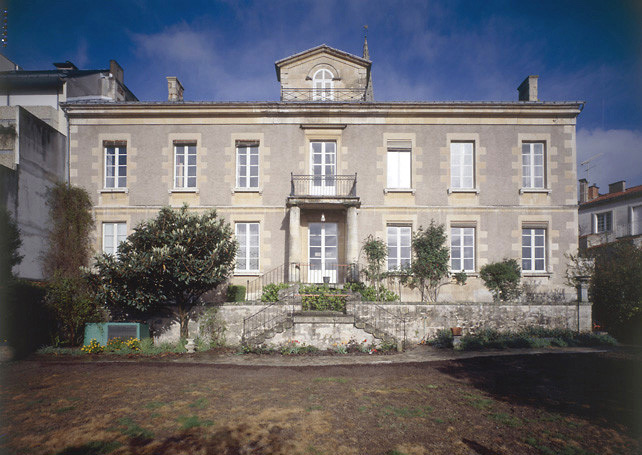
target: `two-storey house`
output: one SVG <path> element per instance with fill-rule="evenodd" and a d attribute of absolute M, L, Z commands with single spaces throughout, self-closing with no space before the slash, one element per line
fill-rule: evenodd
<path fill-rule="evenodd" d="M 71 182 L 87 189 L 93 198 L 97 226 L 96 249 L 112 253 L 138 223 L 155 215 L 161 206 L 188 204 L 195 211 L 214 208 L 233 225 L 239 245 L 233 282 L 246 284 L 270 272 L 301 281 L 341 283 L 351 274 L 349 265 L 364 260 L 359 256 L 364 239 L 371 234 L 388 242 L 387 270 L 400 270 L 412 262 L 411 241 L 413 232 L 434 220 L 447 228 L 452 272 L 465 271 L 469 276 L 466 286 L 449 285 L 442 287 L 441 300 L 488 301 L 492 299 L 477 274 L 483 265 L 506 258 L 519 259 L 523 276 L 545 290 L 564 288 L 565 253 L 576 253 L 578 240 L 575 121 L 583 106 L 582 102 L 544 102 L 537 99 L 537 76 L 529 76 L 520 87 L 518 102 L 374 102 L 370 61 L 365 45 L 363 58 L 323 45 L 277 61 L 274 68 L 282 88 L 278 102 L 183 102 L 183 89 L 177 78 L 168 78 L 168 102 L 69 102 L 64 105 L 69 119 Z M 404 289 L 404 298 L 417 299 Z"/>

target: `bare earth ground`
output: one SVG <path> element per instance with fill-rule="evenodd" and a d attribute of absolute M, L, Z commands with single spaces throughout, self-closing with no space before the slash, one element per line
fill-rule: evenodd
<path fill-rule="evenodd" d="M 568 454 L 640 454 L 642 390 L 640 351 L 619 350 L 588 354 L 548 354 L 488 357 L 411 364 L 269 367 L 166 362 L 118 362 L 30 360 L 1 365 L 0 453 L 65 454 L 349 454 Z"/>

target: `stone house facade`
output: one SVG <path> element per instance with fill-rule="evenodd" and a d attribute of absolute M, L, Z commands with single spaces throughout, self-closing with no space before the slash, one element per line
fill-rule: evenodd
<path fill-rule="evenodd" d="M 520 87 L 518 102 L 374 102 L 370 62 L 366 45 L 363 58 L 322 45 L 276 62 L 275 69 L 282 88 L 279 102 L 183 102 L 182 87 L 176 78 L 168 78 L 168 102 L 69 102 L 64 105 L 69 123 L 71 182 L 87 189 L 92 197 L 97 224 L 95 250 L 111 252 L 138 223 L 157 214 L 160 207 L 187 204 L 196 211 L 214 208 L 232 224 L 240 245 L 233 282 L 245 285 L 278 269 L 288 278 L 314 282 L 342 282 L 348 277 L 351 263 L 364 262 L 359 250 L 369 234 L 388 242 L 388 270 L 397 270 L 409 264 L 411 234 L 432 221 L 445 225 L 451 252 L 451 271 L 466 271 L 469 276 L 466 286 L 450 284 L 442 288 L 439 300 L 477 302 L 492 301 L 478 274 L 483 265 L 506 258 L 519 259 L 524 277 L 543 291 L 564 289 L 565 253 L 576 253 L 578 241 L 576 150 L 576 119 L 583 106 L 582 102 L 544 102 L 537 99 L 537 76 L 529 76 Z M 403 290 L 404 299 L 416 300 L 417 296 Z"/>

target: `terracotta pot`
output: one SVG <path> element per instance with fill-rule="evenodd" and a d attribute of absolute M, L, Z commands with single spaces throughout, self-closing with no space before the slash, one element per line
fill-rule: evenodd
<path fill-rule="evenodd" d="M 454 337 L 455 336 L 461 336 L 462 334 L 462 328 L 460 327 L 453 327 L 452 326 L 451 331 Z"/>

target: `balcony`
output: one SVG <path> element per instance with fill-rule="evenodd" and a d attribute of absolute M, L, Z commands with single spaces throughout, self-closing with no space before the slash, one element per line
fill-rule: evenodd
<path fill-rule="evenodd" d="M 357 182 L 357 173 L 346 175 L 297 175 L 291 174 L 291 191 L 287 201 L 292 205 L 298 205 L 302 203 L 311 204 L 328 204 L 359 205 L 359 199 L 356 188 Z"/>
<path fill-rule="evenodd" d="M 324 89 L 302 88 L 281 88 L 281 102 L 364 102 L 366 93 L 364 89 L 360 88 L 340 88 Z"/>

